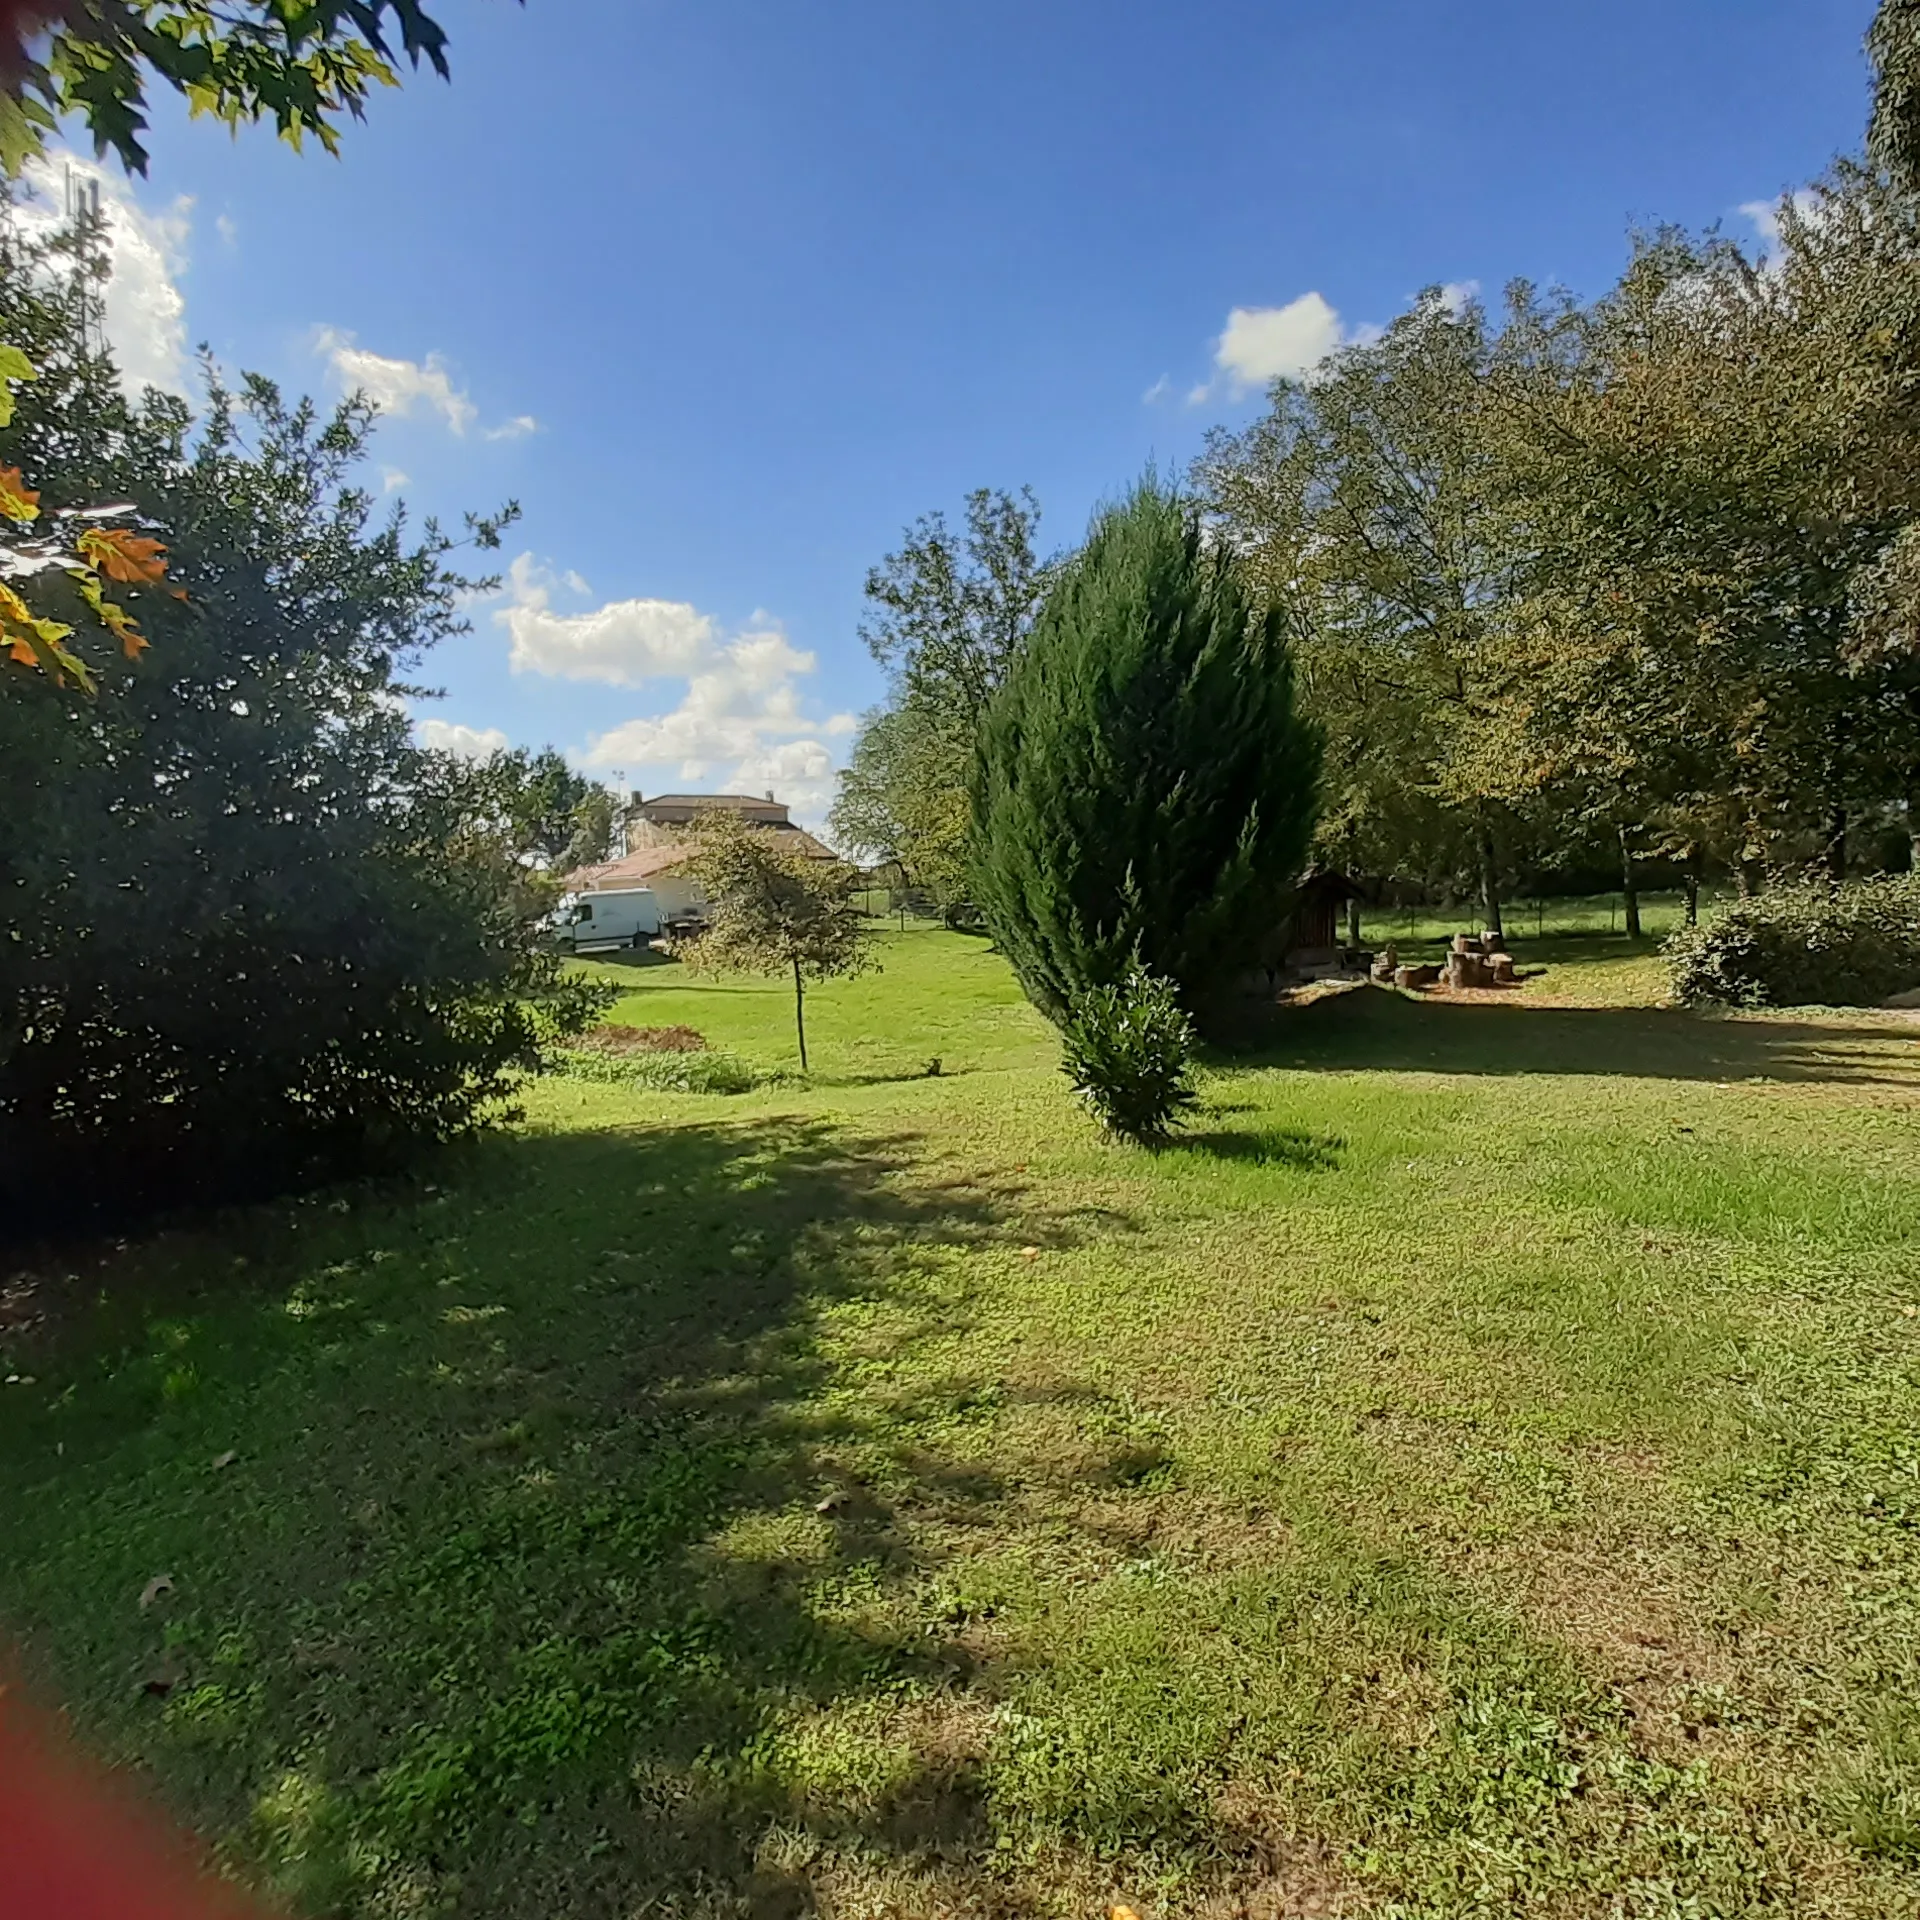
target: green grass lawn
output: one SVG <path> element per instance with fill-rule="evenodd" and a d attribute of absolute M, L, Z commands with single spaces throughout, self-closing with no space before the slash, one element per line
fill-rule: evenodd
<path fill-rule="evenodd" d="M 1649 1005 L 1657 974 L 1621 941 L 1542 941 L 1548 971 L 1502 1005 L 1420 1002 L 1369 989 L 1279 1013 L 1247 1056 L 1212 1064 L 1192 1138 L 1158 1156 L 1103 1145 L 1069 1099 L 1049 1036 L 980 941 L 919 929 L 888 939 L 885 973 L 813 997 L 814 1078 L 727 1100 L 554 1080 L 531 1092 L 525 1124 L 417 1183 L 257 1210 L 131 1247 L 72 1252 L 15 1281 L 0 1392 L 0 1603 L 35 1675 L 103 1749 L 136 1761 L 233 1862 L 315 1915 L 1084 1916 L 1123 1900 L 1145 1915 L 1913 1915 L 1920 1873 L 1920 1026 L 1886 1015 L 1704 1019 Z M 785 992 L 698 980 L 666 964 L 621 969 L 623 1021 L 688 1025 L 766 1065 L 793 1064 Z"/>
<path fill-rule="evenodd" d="M 1624 935 L 1624 898 L 1617 894 L 1510 900 L 1503 907 L 1503 923 L 1510 937 L 1527 941 Z M 1426 906 L 1399 909 L 1383 906 L 1363 909 L 1362 938 L 1379 946 L 1393 940 L 1403 945 L 1424 946 L 1452 939 L 1455 933 L 1479 931 L 1485 922 L 1480 904 L 1468 899 L 1449 909 Z M 1646 892 L 1639 897 L 1643 936 L 1652 941 L 1678 930 L 1684 923 L 1684 898 L 1679 892 Z M 1699 907 L 1704 916 L 1712 911 L 1715 901 L 1704 894 Z"/>

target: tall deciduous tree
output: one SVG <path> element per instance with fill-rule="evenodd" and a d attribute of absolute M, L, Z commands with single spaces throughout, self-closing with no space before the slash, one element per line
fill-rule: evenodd
<path fill-rule="evenodd" d="M 961 912 L 967 896 L 966 840 L 968 816 L 966 783 L 971 757 L 971 737 L 941 723 L 921 705 L 910 703 L 877 710 L 866 717 L 839 785 L 829 824 L 839 844 L 872 860 L 897 865 L 905 884 L 928 894 L 951 918 Z"/>
<path fill-rule="evenodd" d="M 893 859 L 953 920 L 967 907 L 966 786 L 979 718 L 1025 643 L 1051 573 L 1035 547 L 1040 509 L 1029 490 L 1015 496 L 982 488 L 968 496 L 964 528 L 956 533 L 938 511 L 908 527 L 902 546 L 869 573 L 865 591 L 873 611 L 861 627 L 862 638 L 895 679 L 891 700 L 866 718 L 843 781 L 832 824 L 843 844 L 872 858 Z"/>
<path fill-rule="evenodd" d="M 1817 854 L 1836 880 L 1846 873 L 1852 824 L 1920 781 L 1913 708 L 1914 653 L 1902 641 L 1902 547 L 1920 512 L 1920 295 L 1915 202 L 1844 166 L 1806 200 L 1779 208 L 1777 251 L 1756 261 L 1729 243 L 1662 233 L 1643 243 L 1619 288 L 1574 321 L 1582 340 L 1570 378 L 1516 385 L 1511 458 L 1521 472 L 1559 607 L 1559 652 L 1528 677 L 1534 719 L 1577 754 L 1602 749 L 1630 776 L 1642 818 L 1664 808 L 1738 818 L 1737 857 L 1786 868 Z"/>
<path fill-rule="evenodd" d="M 468 790 L 475 813 L 491 821 L 512 856 L 560 874 L 605 858 L 613 832 L 613 796 L 600 784 L 574 771 L 559 752 L 551 747 L 538 750 L 504 749 L 468 767 Z"/>
<path fill-rule="evenodd" d="M 1330 733 L 1331 818 L 1356 838 L 1384 806 L 1438 834 L 1465 832 L 1477 854 L 1489 926 L 1500 925 L 1501 865 L 1497 841 L 1510 802 L 1526 790 L 1504 745 L 1514 681 L 1501 641 L 1528 558 L 1500 459 L 1487 430 L 1487 377 L 1494 350 L 1482 308 L 1431 291 L 1374 343 L 1344 349 L 1307 379 L 1276 382 L 1268 415 L 1240 435 L 1215 434 L 1199 467 L 1199 482 L 1224 539 L 1243 555 L 1258 592 L 1290 622 L 1310 709 Z"/>
<path fill-rule="evenodd" d="M 708 924 L 688 949 L 692 964 L 721 971 L 792 976 L 797 1040 L 802 1072 L 809 1070 L 804 1011 L 806 983 L 856 974 L 874 968 L 870 931 L 856 899 L 858 874 L 841 862 L 807 856 L 731 812 L 717 811 L 700 822 L 698 853 L 690 869 L 709 895 Z"/>
<path fill-rule="evenodd" d="M 1866 37 L 1866 48 L 1875 72 L 1874 96 L 1867 143 L 1868 157 L 1906 192 L 1920 192 L 1920 0 L 1881 0 Z"/>
<path fill-rule="evenodd" d="M 1031 999 L 1059 1023 L 1088 989 L 1115 986 L 1135 961 L 1178 984 L 1200 1016 L 1232 977 L 1259 963 L 1284 914 L 1313 830 L 1320 752 L 1317 734 L 1296 714 L 1283 614 L 1257 608 L 1233 551 L 1206 538 L 1197 507 L 1150 477 L 1096 522 L 1085 548 L 1062 571 L 1025 646 L 982 721 L 973 784 L 974 897 Z"/>
<path fill-rule="evenodd" d="M 1049 571 L 1035 550 L 1040 510 L 1029 489 L 1017 496 L 982 488 L 967 496 L 965 530 L 956 534 L 939 511 L 922 516 L 907 529 L 902 547 L 869 572 L 864 591 L 874 610 L 859 629 L 875 658 L 898 676 L 902 698 L 969 731 L 1017 658 L 1046 592 Z"/>

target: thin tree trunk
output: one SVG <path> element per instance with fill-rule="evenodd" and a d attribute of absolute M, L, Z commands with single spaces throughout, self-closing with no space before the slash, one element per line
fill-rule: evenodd
<path fill-rule="evenodd" d="M 804 992 L 800 963 L 796 960 L 793 964 L 795 995 L 796 1027 L 800 1062 L 803 1075 L 808 1072 L 808 1061 L 804 1020 Z"/>
<path fill-rule="evenodd" d="M 1920 873 L 1920 776 L 1915 776 L 1910 784 L 1906 801 L 1906 808 L 1910 847 L 1910 869 L 1916 873 Z"/>
<path fill-rule="evenodd" d="M 1683 878 L 1685 893 L 1685 923 L 1689 928 L 1698 926 L 1700 879 L 1698 867 L 1698 852 L 1690 851 Z"/>
<path fill-rule="evenodd" d="M 1501 913 L 1501 896 L 1495 844 L 1491 829 L 1483 826 L 1481 834 L 1483 897 L 1485 915 L 1484 926 L 1487 931 L 1504 934 Z"/>
<path fill-rule="evenodd" d="M 1622 891 L 1626 935 L 1631 939 L 1638 940 L 1642 935 L 1642 923 L 1629 830 L 1625 822 L 1620 822 L 1617 828 L 1622 867 Z"/>
<path fill-rule="evenodd" d="M 1358 949 L 1361 943 L 1361 904 L 1357 895 L 1350 895 L 1347 902 L 1348 944 L 1350 948 Z"/>
<path fill-rule="evenodd" d="M 1847 846 L 1849 827 L 1849 815 L 1844 802 L 1834 801 L 1829 810 L 1825 847 L 1825 856 L 1829 883 L 1836 886 L 1845 881 L 1847 869 Z"/>

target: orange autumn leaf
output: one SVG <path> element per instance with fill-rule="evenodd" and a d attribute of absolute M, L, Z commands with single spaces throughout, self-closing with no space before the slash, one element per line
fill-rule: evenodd
<path fill-rule="evenodd" d="M 116 528 L 96 528 L 82 534 L 77 544 L 81 555 L 111 579 L 133 585 L 159 585 L 166 573 L 165 546 L 158 540 Z"/>
<path fill-rule="evenodd" d="M 123 609 L 112 603 L 103 601 L 98 609 L 102 622 L 119 641 L 125 658 L 129 660 L 137 660 L 150 644 L 140 631 L 134 618 Z"/>
<path fill-rule="evenodd" d="M 38 518 L 40 493 L 26 487 L 19 467 L 0 468 L 0 514 L 22 525 Z"/>

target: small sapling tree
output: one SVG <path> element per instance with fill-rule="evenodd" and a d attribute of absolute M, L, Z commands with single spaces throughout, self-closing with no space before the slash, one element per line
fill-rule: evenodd
<path fill-rule="evenodd" d="M 749 825 L 739 814 L 721 812 L 701 823 L 699 852 L 691 870 L 708 893 L 710 922 L 688 951 L 691 964 L 721 971 L 768 975 L 791 974 L 801 1072 L 808 1070 L 804 1001 L 807 982 L 849 976 L 874 968 L 869 930 L 855 898 L 859 875 L 842 861 L 814 857 L 781 842 L 781 836 Z"/>

